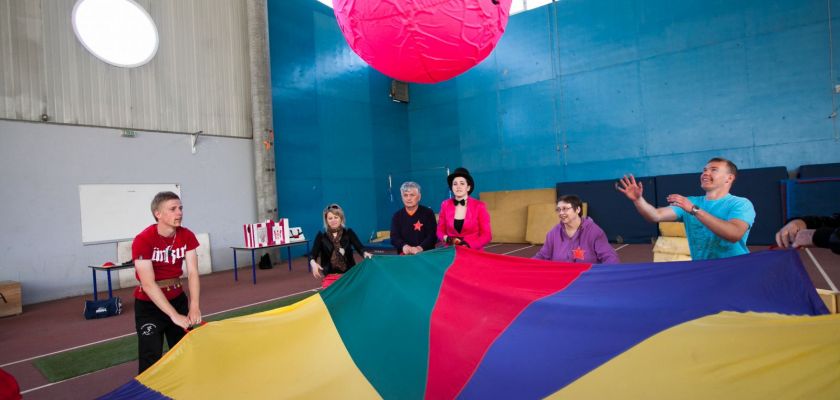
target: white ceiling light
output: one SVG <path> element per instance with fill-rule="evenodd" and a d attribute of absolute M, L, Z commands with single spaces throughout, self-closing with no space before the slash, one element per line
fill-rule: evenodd
<path fill-rule="evenodd" d="M 76 36 L 86 49 L 98 58 L 110 64 L 121 67 L 135 67 L 143 65 L 150 61 L 156 53 L 159 41 L 156 27 L 154 22 L 144 8 L 132 0 L 78 0 L 73 8 L 72 17 L 72 24 Z"/>

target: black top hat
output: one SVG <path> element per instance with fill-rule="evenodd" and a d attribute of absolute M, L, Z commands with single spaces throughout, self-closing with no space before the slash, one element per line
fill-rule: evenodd
<path fill-rule="evenodd" d="M 453 181 L 456 177 L 462 177 L 466 179 L 467 183 L 470 187 L 468 194 L 472 193 L 475 187 L 473 178 L 472 177 L 467 169 L 462 167 L 458 167 L 447 177 L 447 181 L 450 189 L 451 189 Z"/>

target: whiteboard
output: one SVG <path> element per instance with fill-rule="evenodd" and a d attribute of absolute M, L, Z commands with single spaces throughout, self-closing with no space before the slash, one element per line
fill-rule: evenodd
<path fill-rule="evenodd" d="M 84 184 L 79 186 L 82 240 L 83 244 L 90 244 L 108 242 L 114 242 L 133 238 L 144 229 L 155 222 L 150 208 L 151 202 L 155 195 L 162 191 L 172 191 L 180 196 L 180 184 Z"/>

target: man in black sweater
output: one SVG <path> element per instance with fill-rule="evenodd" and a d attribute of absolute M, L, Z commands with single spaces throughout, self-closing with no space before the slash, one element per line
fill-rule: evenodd
<path fill-rule="evenodd" d="M 411 255 L 435 248 L 436 238 L 436 220 L 434 212 L 429 208 L 419 204 L 421 198 L 420 185 L 410 181 L 402 184 L 400 190 L 404 207 L 397 211 L 392 218 L 390 240 L 395 249 L 401 254 Z"/>
<path fill-rule="evenodd" d="M 778 246 L 784 248 L 791 247 L 795 248 L 813 246 L 828 248 L 836 254 L 840 254 L 840 214 L 835 214 L 831 217 L 809 216 L 797 218 L 790 221 L 776 234 L 776 242 Z"/>

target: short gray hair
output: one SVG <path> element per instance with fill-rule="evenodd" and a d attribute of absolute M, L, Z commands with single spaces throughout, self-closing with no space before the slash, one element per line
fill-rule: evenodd
<path fill-rule="evenodd" d="M 413 189 L 416 189 L 419 194 L 421 191 L 421 187 L 418 183 L 411 181 L 407 181 L 402 184 L 400 188 L 400 193 L 406 192 Z"/>

